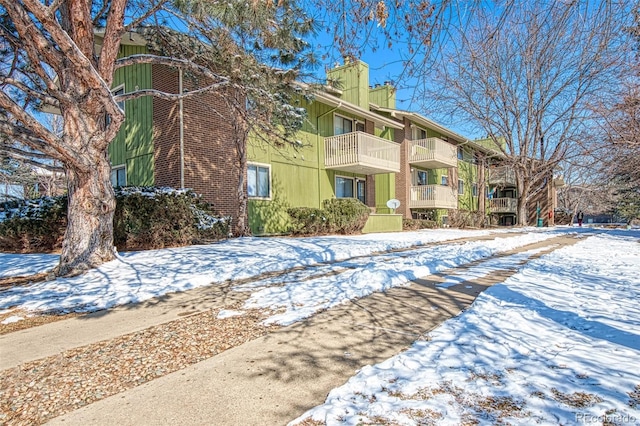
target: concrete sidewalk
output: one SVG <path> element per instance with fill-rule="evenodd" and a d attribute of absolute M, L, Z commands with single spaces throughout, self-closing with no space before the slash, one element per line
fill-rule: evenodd
<path fill-rule="evenodd" d="M 145 425 L 175 424 L 186 425 L 282 425 L 302 414 L 306 410 L 322 403 L 331 389 L 342 384 L 364 365 L 378 363 L 396 354 L 427 332 L 471 305 L 477 294 L 493 283 L 501 281 L 515 271 L 507 271 L 498 277 L 487 277 L 443 289 L 435 287 L 441 277 L 433 276 L 418 280 L 407 287 L 397 288 L 337 307 L 319 314 L 303 322 L 277 331 L 229 350 L 209 359 L 52 420 L 49 424 L 80 425 L 92 424 Z M 524 247 L 517 251 L 553 245 L 549 251 L 577 241 L 570 237 L 560 237 Z"/>
<path fill-rule="evenodd" d="M 50 424 L 80 425 L 95 424 L 132 425 L 146 424 L 217 425 L 283 425 L 324 400 L 329 390 L 341 384 L 364 365 L 377 363 L 397 353 L 444 320 L 456 315 L 473 301 L 473 296 L 463 292 L 437 289 L 434 285 L 415 285 L 408 288 L 395 289 L 321 313 L 302 323 L 278 330 L 268 335 L 229 350 L 207 360 L 125 392 L 105 399 L 54 420 Z"/>

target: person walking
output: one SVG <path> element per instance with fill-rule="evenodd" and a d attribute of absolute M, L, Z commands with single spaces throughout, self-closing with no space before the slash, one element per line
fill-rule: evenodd
<path fill-rule="evenodd" d="M 580 210 L 577 215 L 578 226 L 581 227 L 583 222 L 584 217 L 584 213 Z"/>

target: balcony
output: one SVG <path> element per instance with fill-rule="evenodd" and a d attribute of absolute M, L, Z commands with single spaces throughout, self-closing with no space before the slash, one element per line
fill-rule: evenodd
<path fill-rule="evenodd" d="M 410 186 L 410 193 L 409 208 L 436 208 L 455 209 L 458 205 L 458 200 L 457 195 L 454 189 L 448 186 L 440 185 L 420 185 L 418 186 Z"/>
<path fill-rule="evenodd" d="M 512 169 L 505 167 L 500 167 L 498 168 L 494 168 L 489 170 L 488 179 L 490 186 L 515 187 L 516 185 L 516 178 L 515 173 Z"/>
<path fill-rule="evenodd" d="M 438 138 L 432 138 L 410 141 L 409 164 L 429 169 L 448 168 L 452 168 L 457 166 L 457 150 L 455 146 L 444 141 Z"/>
<path fill-rule="evenodd" d="M 368 175 L 391 173 L 400 171 L 400 148 L 398 144 L 364 132 L 353 132 L 325 138 L 325 168 L 329 169 Z"/>
<path fill-rule="evenodd" d="M 489 208 L 492 213 L 513 213 L 513 214 L 517 213 L 517 198 L 495 198 L 489 200 Z"/>

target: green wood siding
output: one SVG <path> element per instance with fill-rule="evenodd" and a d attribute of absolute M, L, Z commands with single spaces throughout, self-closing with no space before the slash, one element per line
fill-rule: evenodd
<path fill-rule="evenodd" d="M 153 146 L 152 97 L 145 97 L 125 102 L 125 120 L 118 134 L 109 147 L 109 154 L 112 165 L 127 164 L 127 185 L 153 185 Z M 140 89 L 152 88 L 151 73 L 151 65 L 143 64 L 118 69 L 114 75 L 113 89 L 117 88 L 124 84 L 125 93 Z M 138 46 L 122 45 L 119 56 L 123 57 L 135 54 L 147 53 L 146 47 Z"/>
<path fill-rule="evenodd" d="M 126 163 L 127 175 L 127 185 L 146 186 L 154 186 L 154 161 L 153 154 L 146 154 L 143 155 L 127 159 Z"/>
<path fill-rule="evenodd" d="M 385 214 L 383 215 L 373 214 L 369 216 L 369 217 L 362 231 L 364 233 L 391 232 L 398 232 L 402 231 L 402 215 L 398 214 Z"/>
<path fill-rule="evenodd" d="M 458 160 L 458 178 L 464 180 L 464 193 L 458 196 L 458 208 L 464 210 L 473 211 L 478 210 L 479 206 L 478 196 L 474 197 L 472 191 L 473 183 L 478 183 L 478 166 L 473 161 L 473 152 L 465 148 L 463 154 L 464 160 Z M 459 182 L 454 182 L 456 188 Z"/>
<path fill-rule="evenodd" d="M 369 91 L 369 101 L 381 107 L 390 108 L 396 108 L 396 92 L 393 86 L 384 84 L 378 87 L 371 88 Z"/>
<path fill-rule="evenodd" d="M 392 212 L 386 205 L 387 201 L 395 197 L 395 174 L 375 175 L 375 195 L 376 213 L 388 214 Z"/>
<path fill-rule="evenodd" d="M 358 60 L 355 64 L 345 65 L 332 69 L 327 72 L 327 79 L 340 82 L 338 86 L 342 91 L 340 98 L 346 101 L 359 106 L 368 110 L 369 108 L 369 68 L 367 64 Z"/>

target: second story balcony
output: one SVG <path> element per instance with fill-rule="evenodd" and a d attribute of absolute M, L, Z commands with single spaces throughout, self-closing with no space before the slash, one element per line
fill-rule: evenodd
<path fill-rule="evenodd" d="M 370 175 L 389 173 L 396 173 L 400 171 L 400 148 L 398 144 L 364 132 L 358 131 L 325 138 L 325 168 L 335 170 Z"/>
<path fill-rule="evenodd" d="M 511 169 L 507 167 L 499 167 L 490 169 L 488 175 L 488 181 L 490 186 L 516 187 L 516 179 L 515 172 Z"/>
<path fill-rule="evenodd" d="M 491 213 L 517 213 L 517 198 L 494 198 L 489 200 L 489 209 Z"/>
<path fill-rule="evenodd" d="M 409 163 L 421 167 L 428 169 L 452 168 L 457 166 L 457 150 L 455 146 L 444 141 L 438 138 L 433 137 L 431 138 L 409 141 L 409 147 L 410 151 L 409 156 Z"/>
<path fill-rule="evenodd" d="M 449 186 L 439 185 L 419 185 L 410 187 L 410 193 L 409 208 L 434 208 L 455 209 L 458 205 L 458 198 L 455 190 Z"/>

